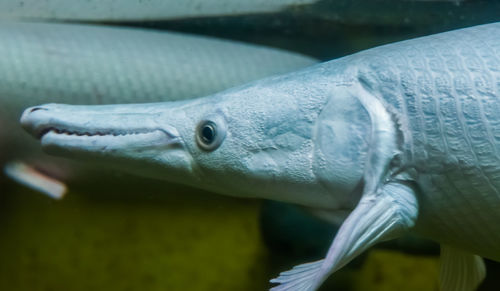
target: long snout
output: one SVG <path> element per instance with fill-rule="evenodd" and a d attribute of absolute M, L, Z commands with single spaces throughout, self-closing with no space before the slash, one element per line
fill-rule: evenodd
<path fill-rule="evenodd" d="M 192 159 L 179 129 L 189 125 L 189 120 L 184 111 L 185 103 L 190 101 L 136 104 L 98 105 L 87 106 L 77 105 L 49 104 L 27 108 L 21 118 L 21 124 L 27 131 L 40 140 L 42 148 L 48 154 L 72 158 L 89 163 L 96 163 L 100 166 L 107 166 L 149 177 L 155 177 L 174 182 L 187 183 L 193 178 Z"/>
<path fill-rule="evenodd" d="M 178 142 L 179 134 L 173 126 L 162 123 L 163 112 L 160 108 L 166 107 L 161 103 L 145 104 L 103 105 L 92 106 L 53 104 L 49 104 L 32 107 L 25 110 L 21 118 L 21 123 L 24 129 L 41 141 L 42 148 L 52 154 L 59 155 L 64 155 L 69 152 L 102 153 L 109 152 L 117 154 L 121 151 L 130 151 L 131 149 L 142 150 L 157 146 L 165 146 Z"/>

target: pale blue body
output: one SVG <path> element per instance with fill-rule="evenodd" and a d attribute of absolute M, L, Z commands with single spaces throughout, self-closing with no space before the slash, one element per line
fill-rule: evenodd
<path fill-rule="evenodd" d="M 465 33 L 458 31 L 428 37 L 426 42 L 415 40 L 373 49 L 354 56 L 347 62 L 356 63 L 358 79 L 367 91 L 385 102 L 386 106 L 397 120 L 402 135 L 401 146 L 403 151 L 401 169 L 411 174 L 420 187 L 421 207 L 417 230 L 441 242 L 455 244 L 495 260 L 500 260 L 500 59 L 500 23 L 470 29 Z"/>
<path fill-rule="evenodd" d="M 42 145 L 49 153 L 87 160 L 93 159 L 143 175 L 186 184 L 229 195 L 255 196 L 292 202 L 334 213 L 340 210 L 352 210 L 338 232 L 325 259 L 296 267 L 271 282 L 280 284 L 272 290 L 316 290 L 328 276 L 375 243 L 413 231 L 441 243 L 443 248 L 442 290 L 473 290 L 484 277 L 484 266 L 479 255 L 500 261 L 500 158 L 499 154 L 500 110 L 500 22 L 382 46 L 286 75 L 266 79 L 196 100 L 166 103 L 98 106 L 43 105 L 27 109 L 21 121 L 25 128 L 41 140 Z"/>

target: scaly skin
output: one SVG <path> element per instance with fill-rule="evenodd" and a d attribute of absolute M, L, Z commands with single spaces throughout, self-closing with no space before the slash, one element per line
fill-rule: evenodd
<path fill-rule="evenodd" d="M 400 236 L 411 230 L 442 243 L 445 256 L 442 279 L 443 290 L 474 290 L 485 275 L 480 255 L 500 262 L 500 162 L 497 137 L 500 125 L 500 22 L 435 35 L 383 46 L 282 76 L 272 77 L 197 100 L 151 104 L 96 106 L 79 106 L 48 104 L 26 109 L 21 120 L 23 126 L 41 141 L 42 147 L 50 153 L 78 159 L 93 160 L 143 175 L 186 184 L 229 195 L 260 197 L 296 203 L 325 210 L 353 209 L 340 228 L 325 259 L 296 267 L 271 281 L 280 284 L 271 290 L 316 290 L 326 278 L 375 243 Z"/>
<path fill-rule="evenodd" d="M 76 104 L 99 104 L 171 101 L 203 96 L 253 80 L 298 69 L 315 63 L 314 59 L 280 50 L 204 37 L 168 32 L 158 32 L 135 29 L 113 28 L 100 26 L 39 23 L 1 22 L 0 27 L 0 78 L 0 164 L 13 159 L 41 159 L 41 153 L 19 126 L 18 121 L 24 107 L 49 102 L 60 102 Z M 51 161 L 44 154 L 44 160 Z"/>
<path fill-rule="evenodd" d="M 418 181 L 422 194 L 421 218 L 417 227 L 422 233 L 440 241 L 451 243 L 489 258 L 500 260 L 500 181 L 500 24 L 494 24 L 461 31 L 456 31 L 428 37 L 426 43 L 415 40 L 369 50 L 359 56 L 358 76 L 367 91 L 384 100 L 400 124 L 400 130 L 404 136 L 403 170 L 416 169 L 414 179 Z"/>

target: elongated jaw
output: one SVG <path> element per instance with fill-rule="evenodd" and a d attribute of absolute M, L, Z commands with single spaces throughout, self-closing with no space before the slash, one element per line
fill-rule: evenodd
<path fill-rule="evenodd" d="M 26 109 L 21 118 L 21 124 L 27 131 L 40 140 L 43 149 L 52 154 L 59 155 L 86 153 L 118 155 L 131 151 L 142 152 L 152 148 L 174 146 L 180 142 L 176 129 L 170 126 L 158 126 L 154 112 L 145 110 L 147 106 L 141 105 L 78 106 L 50 104 Z"/>
<path fill-rule="evenodd" d="M 153 178 L 159 178 L 173 182 L 188 183 L 192 177 L 192 159 L 177 128 L 177 124 L 183 125 L 187 123 L 183 113 L 179 108 L 183 103 L 165 103 L 106 105 L 97 105 L 93 106 L 49 104 L 26 109 L 21 118 L 21 124 L 27 131 L 40 140 L 43 150 L 52 155 L 62 156 L 86 162 L 110 167 Z"/>

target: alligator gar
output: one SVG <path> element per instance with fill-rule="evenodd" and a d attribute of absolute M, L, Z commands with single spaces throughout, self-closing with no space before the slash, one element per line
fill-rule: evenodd
<path fill-rule="evenodd" d="M 300 265 L 271 281 L 278 284 L 271 290 L 316 290 L 327 277 L 374 244 L 412 232 L 439 242 L 442 247 L 441 290 L 474 290 L 485 276 L 485 268 L 481 256 L 500 262 L 500 22 L 428 36 L 378 47 L 292 73 L 268 78 L 196 100 L 147 104 L 94 106 L 47 104 L 26 109 L 21 120 L 24 127 L 41 141 L 41 145 L 48 153 L 107 164 L 142 175 L 190 185 L 219 193 L 244 197 L 259 197 L 295 203 L 325 211 L 353 209 L 338 231 L 325 258 L 316 262 Z"/>

